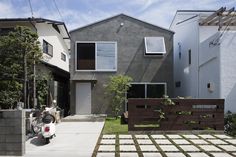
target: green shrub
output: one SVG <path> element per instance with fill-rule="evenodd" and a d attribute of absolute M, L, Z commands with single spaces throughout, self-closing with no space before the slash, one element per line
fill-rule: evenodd
<path fill-rule="evenodd" d="M 230 112 L 228 112 L 225 118 L 225 132 L 230 135 L 232 136 L 236 136 L 236 114 L 234 114 Z"/>

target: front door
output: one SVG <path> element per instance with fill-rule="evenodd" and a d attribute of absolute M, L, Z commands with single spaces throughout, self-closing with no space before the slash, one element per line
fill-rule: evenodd
<path fill-rule="evenodd" d="M 76 83 L 76 114 L 81 115 L 91 114 L 91 83 Z"/>

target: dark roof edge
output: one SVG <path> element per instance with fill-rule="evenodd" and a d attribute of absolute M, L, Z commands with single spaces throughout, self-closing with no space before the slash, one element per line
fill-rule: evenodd
<path fill-rule="evenodd" d="M 136 20 L 149 25 L 159 28 L 172 33 L 174 34 L 175 32 L 166 28 L 155 25 L 139 19 L 133 17 L 122 13 L 121 14 L 115 15 L 111 17 L 103 19 L 104 20 L 100 20 L 84 26 L 74 29 L 68 32 L 70 33 L 78 30 L 83 29 L 87 27 L 92 26 L 105 21 L 115 18 L 119 16 L 125 16 L 132 19 Z"/>
<path fill-rule="evenodd" d="M 38 18 L 30 17 L 28 18 L 0 18 L 0 22 L 4 22 L 5 20 L 5 22 L 18 21 L 35 21 L 37 23 L 44 22 L 48 22 L 55 23 L 57 25 L 63 25 L 66 31 L 69 38 L 70 38 L 70 35 L 68 30 L 64 22 L 53 20 L 42 18 Z"/>

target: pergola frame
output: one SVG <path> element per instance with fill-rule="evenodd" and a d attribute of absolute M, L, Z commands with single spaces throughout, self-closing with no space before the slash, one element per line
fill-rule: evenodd
<path fill-rule="evenodd" d="M 221 28 L 223 26 L 235 26 L 236 24 L 236 12 L 234 7 L 228 10 L 226 10 L 226 7 L 221 7 L 220 9 L 214 12 L 214 13 L 207 17 L 201 20 L 199 23 L 200 26 L 219 26 Z"/>

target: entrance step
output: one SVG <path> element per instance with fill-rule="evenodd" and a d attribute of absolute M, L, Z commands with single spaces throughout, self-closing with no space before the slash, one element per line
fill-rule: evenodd
<path fill-rule="evenodd" d="M 105 114 L 92 114 L 90 115 L 72 115 L 65 117 L 62 119 L 60 120 L 63 122 L 100 122 L 105 121 L 105 119 L 107 115 Z"/>

